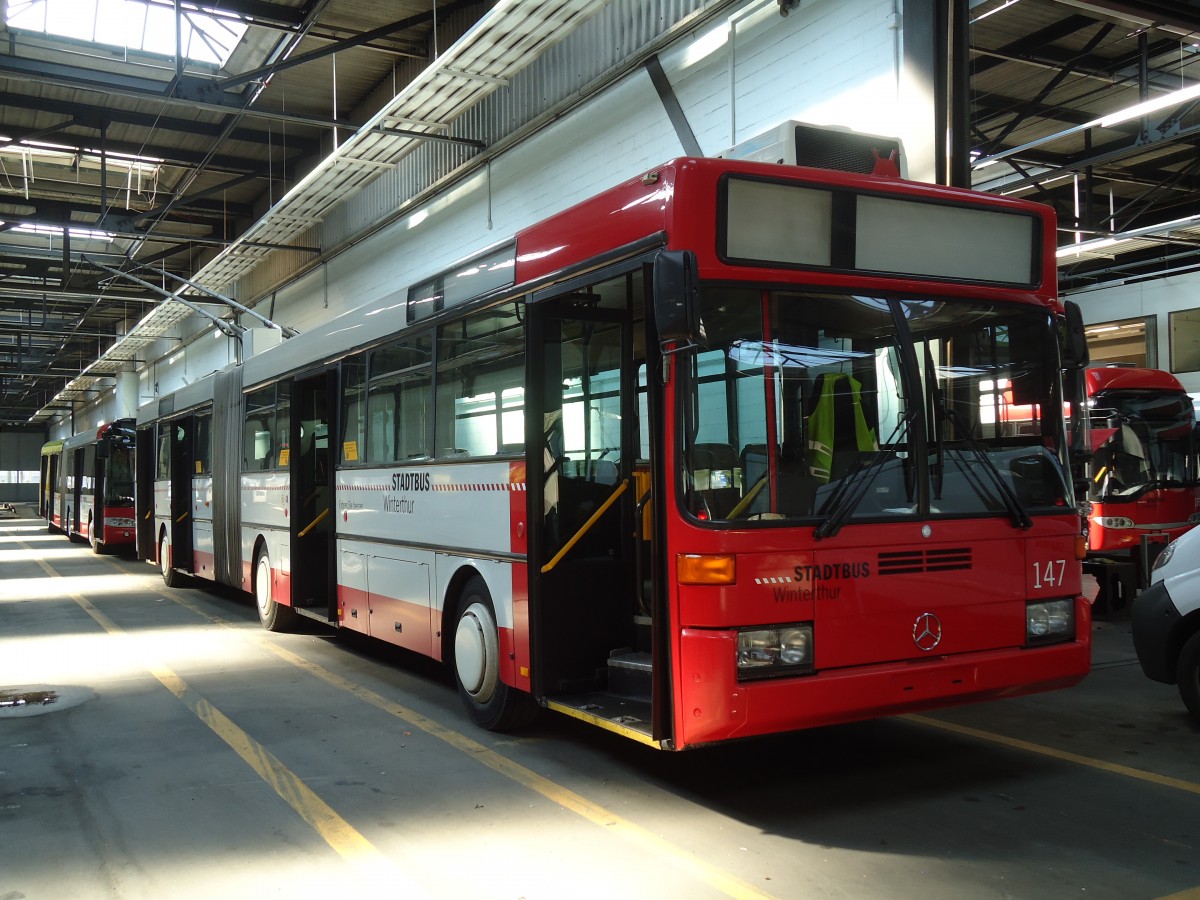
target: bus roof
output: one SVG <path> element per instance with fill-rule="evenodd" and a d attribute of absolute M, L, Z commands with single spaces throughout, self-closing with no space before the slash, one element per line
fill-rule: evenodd
<path fill-rule="evenodd" d="M 1085 377 L 1089 396 L 1108 390 L 1149 390 L 1153 389 L 1183 393 L 1186 392 L 1181 382 L 1172 374 L 1155 369 L 1121 366 L 1105 366 L 1085 369 Z"/>
<path fill-rule="evenodd" d="M 1054 234 L 1054 212 L 1042 204 L 968 190 L 908 181 L 897 177 L 727 159 L 686 157 L 674 159 L 562 211 L 515 234 L 515 289 L 547 284 L 587 266 L 664 246 L 696 251 L 702 278 L 781 282 L 797 280 L 786 264 L 731 265 L 719 259 L 714 237 L 718 229 L 718 184 L 729 175 L 885 197 L 922 201 L 969 210 L 989 210 L 1024 217 L 1028 231 L 1042 241 L 1038 248 L 1025 248 L 1031 263 L 1030 285 L 975 284 L 970 277 L 954 279 L 805 268 L 804 283 L 844 288 L 855 277 L 857 287 L 867 280 L 878 290 L 916 291 L 1047 304 L 1055 301 L 1054 255 L 1044 245 Z M 398 285 L 384 296 L 338 315 L 245 361 L 244 386 L 266 383 L 286 373 L 334 359 L 375 343 L 409 326 L 408 301 L 409 285 Z M 139 423 L 168 414 L 139 409 Z M 175 409 L 187 409 L 182 388 L 176 392 Z M 462 261 L 462 265 L 494 251 L 495 247 Z"/>
<path fill-rule="evenodd" d="M 960 188 L 910 181 L 897 177 L 739 160 L 685 157 L 672 160 L 537 223 L 517 234 L 516 280 L 518 284 L 550 277 L 617 247 L 630 246 L 659 234 L 672 249 L 690 249 L 696 251 L 702 279 L 741 278 L 759 280 L 795 266 L 765 263 L 756 268 L 729 264 L 720 257 L 714 235 L 721 217 L 719 184 L 729 176 L 886 198 L 1035 218 L 1040 224 L 1033 263 L 1037 273 L 1025 288 L 1025 299 L 1036 302 L 1052 301 L 1057 297 L 1055 258 L 1048 248 L 1055 235 L 1055 212 L 1044 204 Z M 926 290 L 956 281 L 978 295 L 1001 291 L 1013 296 L 1013 286 L 975 285 L 972 278 L 916 277 L 879 272 L 863 272 L 873 281 L 890 282 L 895 290 Z M 805 268 L 805 280 L 814 283 L 844 284 L 849 273 L 828 267 Z M 911 225 L 898 217 L 894 232 L 911 233 Z"/>

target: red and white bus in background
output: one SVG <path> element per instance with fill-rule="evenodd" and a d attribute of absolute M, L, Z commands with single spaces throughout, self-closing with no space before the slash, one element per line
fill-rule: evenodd
<path fill-rule="evenodd" d="M 1081 593 L 1082 527 L 1067 467 L 1052 212 L 1041 205 L 875 175 L 727 160 L 678 158 L 519 233 L 513 239 L 144 407 L 139 416 L 139 492 L 140 552 L 173 580 L 181 571 L 252 592 L 265 627 L 278 630 L 306 615 L 449 663 L 471 718 L 486 729 L 514 728 L 544 706 L 654 746 L 671 749 L 1068 686 L 1090 669 L 1090 607 Z M 1031 414 L 1019 426 L 998 413 L 1000 382 Z M 1072 348 L 1082 347 L 1082 326 L 1073 309 Z"/>
<path fill-rule="evenodd" d="M 53 529 L 60 530 L 73 540 L 87 540 L 96 553 L 134 546 L 134 420 L 130 418 L 116 421 L 62 440 L 47 442 L 41 449 L 41 482 L 39 512 Z"/>
<path fill-rule="evenodd" d="M 1165 371 L 1124 366 L 1086 368 L 1084 375 L 1092 454 L 1087 471 L 1089 513 L 1087 571 L 1096 575 L 1099 585 L 1098 608 L 1109 612 L 1125 606 L 1137 591 L 1149 585 L 1150 564 L 1157 551 L 1200 521 L 1200 476 L 1193 402 L 1178 379 Z"/>

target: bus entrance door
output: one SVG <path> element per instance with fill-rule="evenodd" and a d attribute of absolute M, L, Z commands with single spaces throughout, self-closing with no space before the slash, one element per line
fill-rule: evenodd
<path fill-rule="evenodd" d="M 629 691 L 628 703 L 614 699 L 610 658 L 629 655 L 649 639 L 639 639 L 637 580 L 640 529 L 633 527 L 637 494 L 634 476 L 640 441 L 637 425 L 638 368 L 634 360 L 631 311 L 640 298 L 631 274 L 530 305 L 531 385 L 527 423 L 531 533 L 529 564 L 533 688 L 535 693 L 601 717 L 649 720 L 650 687 L 649 652 L 645 652 L 645 689 Z"/>
<path fill-rule="evenodd" d="M 331 619 L 336 616 L 336 592 L 331 585 L 331 563 L 333 521 L 331 507 L 333 497 L 330 441 L 329 400 L 332 390 L 332 372 L 296 380 L 293 389 L 293 406 L 291 446 L 300 450 L 290 455 L 289 463 L 292 498 L 291 534 L 292 604 L 298 610 L 311 610 L 322 618 Z"/>
<path fill-rule="evenodd" d="M 152 426 L 139 428 L 136 435 L 135 463 L 136 475 L 136 534 L 138 559 L 154 561 L 155 556 L 154 488 L 155 472 L 155 430 Z"/>
<path fill-rule="evenodd" d="M 193 501 L 192 484 L 194 465 L 193 438 L 195 417 L 189 415 L 171 421 L 163 426 L 170 429 L 170 515 L 171 564 L 174 568 L 182 570 L 190 574 L 195 572 L 192 505 Z"/>

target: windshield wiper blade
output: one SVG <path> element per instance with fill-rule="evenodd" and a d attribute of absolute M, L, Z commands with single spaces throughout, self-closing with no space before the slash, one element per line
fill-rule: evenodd
<path fill-rule="evenodd" d="M 864 467 L 864 461 L 861 456 L 852 471 L 840 481 L 830 500 L 833 510 L 827 518 L 818 525 L 814 531 L 814 539 L 818 540 L 836 535 L 844 525 L 846 520 L 861 501 L 888 457 L 883 450 L 876 451 L 869 464 Z M 892 445 L 898 434 L 907 433 L 916 411 L 910 410 L 905 413 L 883 445 Z"/>
<path fill-rule="evenodd" d="M 947 407 L 944 412 L 958 430 L 967 446 L 994 483 L 1007 510 L 1012 518 L 1014 526 L 1026 529 L 1032 527 L 1033 522 L 1020 500 L 987 453 L 973 436 L 968 428 L 954 409 Z"/>

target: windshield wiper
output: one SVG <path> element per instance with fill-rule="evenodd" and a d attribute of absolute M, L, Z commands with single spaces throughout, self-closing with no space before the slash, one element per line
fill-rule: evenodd
<path fill-rule="evenodd" d="M 1032 527 L 1033 522 L 1020 500 L 987 453 L 973 436 L 968 428 L 954 409 L 948 407 L 944 409 L 945 416 L 955 425 L 967 446 L 994 483 L 1007 510 L 1012 518 L 1014 526 L 1026 529 Z"/>
<path fill-rule="evenodd" d="M 933 439 L 935 461 L 930 467 L 931 489 L 933 498 L 941 498 L 944 474 L 944 443 L 941 423 L 946 414 L 946 409 L 943 395 L 937 383 L 936 371 L 929 343 L 925 342 L 925 370 L 926 394 L 932 407 L 926 419 L 934 424 L 935 433 L 929 436 Z"/>
<path fill-rule="evenodd" d="M 849 474 L 840 480 L 829 501 L 833 512 L 814 529 L 814 539 L 818 540 L 836 535 L 852 512 L 856 509 L 888 457 L 882 449 L 874 453 L 869 464 L 864 466 L 864 457 L 860 457 Z M 908 434 L 909 427 L 916 414 L 913 409 L 905 413 L 882 446 L 891 446 L 899 433 Z"/>

